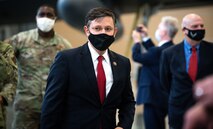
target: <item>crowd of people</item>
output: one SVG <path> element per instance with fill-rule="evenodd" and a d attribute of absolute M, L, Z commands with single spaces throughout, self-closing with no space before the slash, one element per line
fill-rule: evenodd
<path fill-rule="evenodd" d="M 210 103 L 207 98 L 211 96 L 209 96 L 201 100 L 195 105 L 196 101 L 197 101 L 193 94 L 193 85 L 204 85 L 204 83 L 196 83 L 197 81 L 213 74 L 213 59 L 210 57 L 213 53 L 213 44 L 203 40 L 205 36 L 205 30 L 203 18 L 196 14 L 191 13 L 183 17 L 181 27 L 184 37 L 183 41 L 180 43 L 173 44 L 173 39 L 178 30 L 177 19 L 169 16 L 163 17 L 155 33 L 155 37 L 159 43 L 156 47 L 148 35 L 148 29 L 143 25 L 139 24 L 136 29 L 132 32 L 132 36 L 134 43 L 132 50 L 132 57 L 135 62 L 142 64 L 142 67 L 140 71 L 136 101 L 137 105 L 143 104 L 144 108 L 144 117 L 145 129 L 165 129 L 165 116 L 168 115 L 169 129 L 208 129 L 212 128 L 212 122 L 211 113 L 204 117 L 204 111 L 204 107 L 208 107 L 208 114 L 213 108 L 205 105 L 212 105 L 210 104 L 202 104 L 206 102 Z M 141 50 L 141 44 L 146 49 L 145 53 Z M 209 78 L 209 85 L 212 85 L 211 78 Z M 198 94 L 204 91 L 196 91 L 195 94 Z M 200 114 L 195 115 L 197 110 Z M 201 106 L 203 110 L 201 111 Z M 203 118 L 198 116 L 203 116 Z"/>
<path fill-rule="evenodd" d="M 54 31 L 54 26 L 57 16 L 54 8 L 46 4 L 40 6 L 35 17 L 37 28 L 19 33 L 7 39 L 0 43 L 0 128 L 6 129 L 6 118 L 7 116 L 6 107 L 10 102 L 13 107 L 13 114 L 14 118 L 11 124 L 13 129 L 78 129 L 82 128 L 91 129 L 131 129 L 134 120 L 135 110 L 135 105 L 144 104 L 144 121 L 146 129 L 165 129 L 165 118 L 168 114 L 169 129 L 213 129 L 213 91 L 212 87 L 213 83 L 213 43 L 203 40 L 205 36 L 205 28 L 203 18 L 197 14 L 190 13 L 183 17 L 181 25 L 181 30 L 184 36 L 182 42 L 174 44 L 173 40 L 178 31 L 178 21 L 176 17 L 168 16 L 162 17 L 155 32 L 155 37 L 159 43 L 154 43 L 149 35 L 147 26 L 140 24 L 132 31 L 132 37 L 134 44 L 132 48 L 132 59 L 142 65 L 138 82 L 138 86 L 136 98 L 134 96 L 131 79 L 131 64 L 129 59 L 109 49 L 109 48 L 114 41 L 118 30 L 116 26 L 116 14 L 110 9 L 103 7 L 92 8 L 85 17 L 85 24 L 83 27 L 87 40 L 85 44 L 76 48 L 72 48 L 71 43 Z M 142 46 L 147 50 L 143 51 Z"/>

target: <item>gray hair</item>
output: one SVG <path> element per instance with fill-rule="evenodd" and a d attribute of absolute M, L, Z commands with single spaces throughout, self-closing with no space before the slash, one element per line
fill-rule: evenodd
<path fill-rule="evenodd" d="M 169 36 L 172 38 L 174 38 L 174 37 L 178 31 L 178 19 L 176 17 L 168 16 L 164 16 L 163 18 L 162 16 L 161 22 L 164 23 L 165 26 L 168 31 Z"/>

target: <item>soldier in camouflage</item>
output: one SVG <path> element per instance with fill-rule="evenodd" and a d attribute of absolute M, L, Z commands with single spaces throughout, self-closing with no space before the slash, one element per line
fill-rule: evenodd
<path fill-rule="evenodd" d="M 8 104 L 12 102 L 16 91 L 17 79 L 17 68 L 14 61 L 15 57 L 14 56 L 14 51 L 12 47 L 8 44 L 0 41 L 0 129 L 6 129 L 6 106 L 8 106 Z"/>
<path fill-rule="evenodd" d="M 50 66 L 57 52 L 66 49 L 71 48 L 71 44 L 65 39 L 55 33 L 53 27 L 55 22 L 56 16 L 54 9 L 48 5 L 43 5 L 38 9 L 36 17 L 37 27 L 39 28 L 19 33 L 7 40 L 14 48 L 18 66 L 19 80 L 17 87 L 16 94 L 14 102 L 14 119 L 12 125 L 12 129 L 38 129 L 40 121 L 41 105 L 46 85 L 46 82 Z"/>

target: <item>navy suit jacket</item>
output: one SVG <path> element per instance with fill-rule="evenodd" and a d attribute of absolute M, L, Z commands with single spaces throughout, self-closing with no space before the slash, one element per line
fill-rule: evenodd
<path fill-rule="evenodd" d="M 113 76 L 113 83 L 112 87 L 103 104 L 101 104 L 98 89 L 95 73 L 91 56 L 88 46 L 88 43 L 78 48 L 63 51 L 58 53 L 52 66 L 51 67 L 47 82 L 46 92 L 44 98 L 42 106 L 41 121 L 41 129 L 100 129 L 100 125 L 102 125 L 102 129 L 114 129 L 117 125 L 123 127 L 125 129 L 131 129 L 133 121 L 135 109 L 135 103 L 131 87 L 130 76 L 130 63 L 128 59 L 109 50 L 109 56 L 111 64 Z M 119 117 L 118 115 L 119 120 L 118 125 L 116 122 L 116 110 L 119 109 L 118 111 Z"/>
<path fill-rule="evenodd" d="M 169 92 L 169 124 L 174 128 L 180 129 L 182 128 L 183 120 L 183 116 L 187 109 L 188 109 L 196 102 L 194 101 L 192 91 L 193 87 L 193 83 L 188 74 L 186 70 L 186 63 L 184 49 L 184 43 L 182 42 L 163 51 L 161 60 L 160 71 L 160 76 L 163 88 L 168 94 Z M 213 74 L 213 44 L 205 41 L 200 42 L 200 48 L 198 56 L 199 61 L 198 64 L 198 71 L 197 75 L 196 80 L 201 79 L 211 74 Z"/>
<path fill-rule="evenodd" d="M 172 43 L 174 42 L 170 41 L 166 43 L 159 47 L 155 47 L 151 39 L 147 40 L 149 41 L 143 42 L 143 46 L 147 49 L 147 52 L 143 53 L 141 52 L 141 48 L 140 43 L 135 44 L 133 47 L 133 52 L 132 54 L 133 60 L 137 62 L 142 64 L 142 67 L 139 79 L 138 86 L 137 101 L 136 99 L 137 104 L 151 104 L 160 107 L 167 108 L 168 98 L 167 93 L 162 91 L 160 84 L 159 69 L 161 52 L 168 47 L 169 47 L 174 44 Z"/>

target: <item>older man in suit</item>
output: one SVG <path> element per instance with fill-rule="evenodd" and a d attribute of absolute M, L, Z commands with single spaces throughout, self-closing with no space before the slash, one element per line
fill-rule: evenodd
<path fill-rule="evenodd" d="M 142 68 L 140 72 L 140 77 L 138 83 L 137 104 L 144 104 L 144 114 L 145 128 L 148 129 L 165 129 L 165 117 L 167 114 L 167 102 L 168 97 L 166 92 L 165 94 L 160 88 L 160 81 L 159 72 L 160 58 L 161 52 L 165 49 L 173 45 L 173 41 L 172 41 L 178 30 L 178 22 L 177 18 L 169 16 L 164 16 L 161 20 L 156 31 L 156 39 L 159 41 L 158 46 L 155 47 L 152 41 L 148 36 L 148 32 L 147 28 L 143 25 L 138 25 L 138 30 L 134 30 L 132 34 L 133 39 L 135 43 L 133 47 L 133 51 L 132 53 L 133 59 L 134 61 L 142 64 Z M 143 40 L 142 44 L 146 48 L 147 52 L 142 53 L 141 48 L 141 40 Z"/>
<path fill-rule="evenodd" d="M 203 19 L 199 15 L 195 14 L 188 14 L 183 18 L 182 23 L 182 30 L 184 35 L 184 39 L 181 43 L 169 48 L 162 53 L 161 63 L 160 68 L 160 75 L 162 83 L 163 88 L 169 93 L 169 124 L 171 129 L 182 129 L 183 121 L 183 116 L 186 111 L 193 105 L 194 105 L 195 101 L 192 94 L 193 85 L 195 81 L 213 73 L 213 57 L 212 59 L 213 51 L 213 44 L 205 41 L 203 39 L 205 35 L 205 28 Z"/>
<path fill-rule="evenodd" d="M 108 9 L 99 7 L 101 8 L 95 8 L 89 11 L 85 19 L 85 24 L 84 28 L 85 32 L 88 37 L 88 42 L 82 46 L 77 48 L 61 52 L 57 54 L 55 61 L 50 70 L 49 76 L 48 78 L 46 92 L 42 106 L 41 123 L 41 129 L 131 129 L 133 121 L 135 109 L 135 103 L 130 80 L 130 60 L 108 49 L 114 40 L 117 30 L 115 23 L 116 19 L 114 13 Z M 118 108 L 118 120 L 116 123 L 116 112 Z"/>

